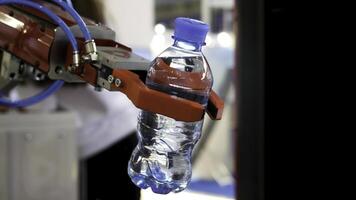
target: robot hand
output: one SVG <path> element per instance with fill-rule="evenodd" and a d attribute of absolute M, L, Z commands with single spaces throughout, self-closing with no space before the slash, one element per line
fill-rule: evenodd
<path fill-rule="evenodd" d="M 130 48 L 114 41 L 115 37 L 115 32 L 104 26 L 86 19 L 86 29 L 90 31 L 90 36 L 80 34 L 84 29 L 78 21 L 73 20 L 70 15 L 55 4 L 43 2 L 41 4 L 56 15 L 69 26 L 70 31 L 75 37 L 75 41 L 67 38 L 68 34 L 65 29 L 59 29 L 55 22 L 63 27 L 63 24 L 31 7 L 24 7 L 18 4 L 0 6 L 0 90 L 4 93 L 12 88 L 19 82 L 29 77 L 39 81 L 47 77 L 52 80 L 61 80 L 68 83 L 79 84 L 87 83 L 99 90 L 103 88 L 110 91 L 119 91 L 127 95 L 134 105 L 138 108 L 167 116 L 182 121 L 199 121 L 206 111 L 214 121 L 222 118 L 223 102 L 213 90 L 212 90 L 206 110 L 203 106 L 195 102 L 150 89 L 144 84 L 147 71 L 150 61 L 134 54 Z M 1 2 L 22 2 L 18 1 L 0 1 Z M 73 43 L 77 44 L 77 49 L 74 49 L 75 45 Z"/>

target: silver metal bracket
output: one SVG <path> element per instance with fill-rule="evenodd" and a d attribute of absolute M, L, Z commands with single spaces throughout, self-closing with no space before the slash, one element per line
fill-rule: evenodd
<path fill-rule="evenodd" d="M 131 70 L 142 70 L 147 71 L 148 67 L 149 67 L 150 61 L 125 49 L 121 48 L 109 47 L 99 46 L 97 48 L 99 57 L 98 62 L 94 64 L 98 69 L 97 85 L 108 90 L 112 90 L 112 83 L 114 83 L 116 87 L 120 86 L 122 82 L 121 80 L 112 76 L 112 71 L 116 69 Z"/>
<path fill-rule="evenodd" d="M 69 42 L 64 32 L 58 27 L 55 31 L 55 38 L 51 49 L 50 60 L 50 66 L 48 74 L 49 78 L 53 80 L 63 80 L 69 83 L 84 83 L 84 81 L 80 79 L 77 75 L 73 74 L 66 70 L 65 65 L 65 60 L 66 58 L 63 52 L 67 52 L 67 46 Z M 107 27 L 100 25 L 88 25 L 88 28 L 93 38 L 102 39 L 115 40 L 115 32 Z M 77 37 L 82 37 L 82 33 L 77 25 L 70 27 L 73 34 Z"/>
<path fill-rule="evenodd" d="M 0 49 L 0 90 L 2 94 L 3 95 L 16 86 L 17 82 L 22 81 L 25 73 L 25 67 L 21 62 L 21 60 L 13 56 L 9 53 Z"/>
<path fill-rule="evenodd" d="M 99 65 L 106 66 L 112 69 L 138 70 L 143 70 L 147 71 L 148 68 L 150 64 L 150 61 L 134 53 L 129 51 L 122 48 L 108 47 L 102 46 L 98 46 Z"/>
<path fill-rule="evenodd" d="M 4 78 L 2 79 L 12 80 L 10 81 L 16 80 L 21 81 L 19 80 L 23 80 L 22 74 L 23 75 L 24 73 L 24 67 L 21 63 L 21 60 L 13 56 L 9 53 L 5 51 L 1 51 L 0 49 L 0 77 Z"/>

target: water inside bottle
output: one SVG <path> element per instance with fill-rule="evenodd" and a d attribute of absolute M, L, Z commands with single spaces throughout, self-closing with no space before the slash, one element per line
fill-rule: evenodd
<path fill-rule="evenodd" d="M 131 169 L 129 173 L 138 186 L 144 189 L 150 187 L 154 192 L 163 194 L 171 192 L 172 190 L 177 192 L 185 188 L 189 182 L 191 177 L 191 166 L 190 159 L 193 147 L 200 137 L 202 121 L 189 123 L 176 121 L 174 119 L 158 114 L 145 111 L 141 111 L 138 118 L 139 121 L 138 126 L 140 144 L 135 151 L 137 151 L 131 162 Z"/>
<path fill-rule="evenodd" d="M 141 111 L 138 117 L 138 133 L 139 143 L 133 153 L 129 163 L 128 172 L 133 182 L 142 189 L 151 188 L 154 193 L 166 194 L 172 191 L 177 192 L 184 190 L 190 181 L 192 172 L 191 157 L 194 146 L 199 139 L 201 135 L 203 120 L 195 122 L 189 122 L 177 121 L 171 118 L 158 114 L 146 111 Z M 160 57 L 154 60 L 151 67 L 146 80 L 146 84 L 149 88 L 179 97 L 197 102 L 205 106 L 207 102 L 212 83 L 212 79 L 206 71 L 205 61 L 202 56 L 187 57 L 183 56 L 179 57 Z M 199 80 L 193 80 L 188 72 L 198 76 Z M 176 77 L 175 73 L 180 73 Z M 156 64 L 163 61 L 163 63 Z"/>

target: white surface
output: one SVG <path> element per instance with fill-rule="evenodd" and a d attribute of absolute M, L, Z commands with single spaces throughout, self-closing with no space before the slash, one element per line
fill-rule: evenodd
<path fill-rule="evenodd" d="M 63 87 L 56 93 L 38 104 L 27 108 L 32 113 L 45 113 L 52 112 L 57 108 L 58 104 L 65 109 L 74 112 L 76 115 L 74 122 L 77 126 L 77 136 L 79 156 L 82 158 L 86 158 L 105 149 L 107 147 L 123 138 L 136 129 L 138 110 L 126 96 L 120 92 L 111 92 L 104 90 L 100 92 L 95 91 L 93 86 L 87 85 L 80 85 L 82 86 L 67 87 Z M 39 92 L 45 88 L 43 87 L 36 87 L 28 83 L 26 86 L 18 86 L 14 92 L 17 93 L 18 98 L 22 98 L 30 96 Z"/>
<path fill-rule="evenodd" d="M 222 197 L 218 196 L 214 196 L 201 193 L 192 192 L 187 190 L 179 193 L 170 193 L 166 195 L 162 195 L 156 194 L 151 191 L 148 189 L 146 190 L 141 190 L 141 200 L 233 200 L 233 198 Z"/>
<path fill-rule="evenodd" d="M 3 191 L 8 194 L 8 198 L 0 196 L 1 200 L 38 200 L 46 199 L 57 200 L 67 199 L 68 200 L 77 200 L 77 187 L 78 183 L 77 160 L 75 133 L 74 115 L 70 113 L 61 112 L 63 113 L 43 114 L 38 113 L 36 114 L 12 114 L 0 115 L 0 146 L 6 146 L 7 151 L 0 157 L 5 157 L 6 162 L 2 162 L 6 165 L 5 172 L 0 173 L 4 185 L 0 184 L 0 192 Z"/>
<path fill-rule="evenodd" d="M 6 142 L 7 138 L 6 134 L 1 134 L 0 132 L 0 200 L 6 200 L 7 198 L 7 161 L 6 157 L 7 153 L 7 147 Z"/>
<path fill-rule="evenodd" d="M 123 0 L 96 0 L 97 3 L 102 5 L 104 12 L 105 24 L 116 32 L 117 41 L 131 47 L 147 47 L 149 44 L 153 35 L 154 9 L 154 0 L 129 0 L 131 1 Z"/>
<path fill-rule="evenodd" d="M 132 132 L 136 130 L 138 110 L 124 94 L 120 92 L 111 92 L 104 90 L 101 92 L 96 92 L 93 87 L 88 85 L 83 87 L 63 87 L 56 95 L 61 106 L 76 113 L 79 124 L 78 131 L 78 135 L 79 155 L 83 158 L 90 156 L 103 150 L 107 147 L 123 138 Z"/>

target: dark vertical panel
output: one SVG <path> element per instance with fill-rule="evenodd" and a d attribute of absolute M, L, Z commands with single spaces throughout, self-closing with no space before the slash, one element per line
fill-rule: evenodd
<path fill-rule="evenodd" d="M 238 101 L 237 150 L 237 168 L 238 172 L 237 177 L 237 192 L 239 200 L 259 200 L 264 199 L 264 71 L 265 67 L 264 44 L 264 0 L 236 0 L 237 12 L 237 23 L 238 27 L 237 40 L 237 53 L 236 57 L 237 65 L 237 95 Z"/>
<path fill-rule="evenodd" d="M 87 18 L 95 21 L 96 22 L 104 22 L 104 17 L 103 12 L 105 12 L 103 8 L 102 2 L 93 0 L 84 0 L 86 1 L 80 0 L 72 0 L 73 5 L 80 15 Z"/>

